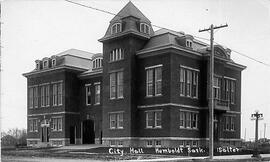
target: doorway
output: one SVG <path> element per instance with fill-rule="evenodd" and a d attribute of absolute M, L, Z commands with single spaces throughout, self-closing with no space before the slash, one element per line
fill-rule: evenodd
<path fill-rule="evenodd" d="M 83 125 L 82 138 L 83 136 L 82 141 L 82 143 L 85 144 L 94 144 L 95 142 L 95 136 L 94 125 L 94 121 L 89 119 L 84 121 L 83 120 Z"/>
<path fill-rule="evenodd" d="M 75 144 L 75 140 L 76 136 L 75 138 L 76 134 L 75 136 L 76 131 L 75 133 L 76 129 L 75 126 L 70 126 L 70 144 Z"/>
<path fill-rule="evenodd" d="M 41 123 L 41 142 L 49 142 L 49 132 L 50 134 L 49 129 L 49 124 L 48 120 L 44 119 Z"/>

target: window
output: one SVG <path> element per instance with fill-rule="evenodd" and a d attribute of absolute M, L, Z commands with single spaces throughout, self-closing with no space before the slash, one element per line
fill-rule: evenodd
<path fill-rule="evenodd" d="M 198 112 L 186 111 L 180 110 L 180 128 L 186 128 L 197 129 L 198 127 Z"/>
<path fill-rule="evenodd" d="M 148 34 L 150 34 L 150 28 L 148 24 L 142 23 L 140 25 L 140 32 Z"/>
<path fill-rule="evenodd" d="M 146 147 L 152 147 L 153 145 L 153 141 L 151 140 L 147 140 L 146 143 Z"/>
<path fill-rule="evenodd" d="M 192 41 L 190 40 L 186 40 L 186 47 L 192 48 Z"/>
<path fill-rule="evenodd" d="M 235 81 L 231 81 L 231 89 L 230 100 L 231 104 L 234 104 L 235 102 Z"/>
<path fill-rule="evenodd" d="M 180 147 L 184 147 L 184 142 L 185 141 L 181 140 L 180 139 L 179 144 Z"/>
<path fill-rule="evenodd" d="M 61 82 L 54 83 L 52 84 L 53 90 L 53 106 L 62 105 L 62 96 L 63 98 L 62 93 L 62 87 L 63 89 L 62 84 L 62 82 L 60 81 Z"/>
<path fill-rule="evenodd" d="M 36 70 L 40 70 L 40 61 L 38 60 L 36 60 Z"/>
<path fill-rule="evenodd" d="M 196 69 L 191 68 L 183 66 L 180 66 L 180 96 L 192 97 L 193 98 L 198 98 L 198 79 L 199 71 Z"/>
<path fill-rule="evenodd" d="M 33 87 L 30 87 L 29 90 L 28 96 L 29 108 L 33 108 L 33 102 L 34 104 L 33 95 Z"/>
<path fill-rule="evenodd" d="M 56 59 L 54 59 L 56 58 L 52 59 L 52 67 L 56 66 Z"/>
<path fill-rule="evenodd" d="M 155 147 L 161 147 L 161 142 L 162 141 L 159 140 L 155 141 Z"/>
<path fill-rule="evenodd" d="M 44 70 L 46 68 L 48 68 L 48 60 L 44 60 L 43 62 L 43 66 Z"/>
<path fill-rule="evenodd" d="M 227 79 L 225 79 L 225 100 L 229 101 L 227 100 L 229 100 L 230 92 L 230 81 Z"/>
<path fill-rule="evenodd" d="M 235 129 L 235 116 L 224 116 L 224 130 L 229 131 L 234 131 Z"/>
<path fill-rule="evenodd" d="M 161 114 L 161 110 L 157 111 L 147 111 L 146 114 L 146 128 L 162 128 L 161 123 L 162 118 Z"/>
<path fill-rule="evenodd" d="M 192 141 L 192 147 L 197 147 L 198 145 L 198 141 Z"/>
<path fill-rule="evenodd" d="M 123 72 L 121 71 L 117 72 L 114 72 L 110 74 L 110 99 L 123 98 Z"/>
<path fill-rule="evenodd" d="M 33 87 L 33 91 L 34 93 L 33 92 L 34 102 L 34 107 L 37 108 L 38 108 L 38 86 L 34 86 L 36 87 Z"/>
<path fill-rule="evenodd" d="M 111 51 L 109 57 L 110 55 L 109 59 L 111 63 L 112 62 L 124 59 L 124 50 L 120 48 L 117 48 Z"/>
<path fill-rule="evenodd" d="M 45 86 L 41 86 L 41 107 L 45 107 Z"/>
<path fill-rule="evenodd" d="M 147 97 L 156 96 L 162 95 L 162 65 L 157 65 L 159 66 L 151 67 L 147 67 L 146 70 L 146 95 Z"/>
<path fill-rule="evenodd" d="M 53 117 L 52 120 L 52 127 L 53 131 L 62 131 L 62 117 Z"/>
<path fill-rule="evenodd" d="M 110 143 L 110 147 L 116 147 L 116 141 L 115 140 L 111 140 Z"/>
<path fill-rule="evenodd" d="M 50 106 L 50 85 L 46 85 L 45 88 L 45 94 L 46 98 L 45 96 L 45 102 L 46 106 Z"/>
<path fill-rule="evenodd" d="M 96 83 L 95 86 L 95 104 L 100 104 L 100 83 Z"/>
<path fill-rule="evenodd" d="M 93 62 L 93 69 L 100 68 L 102 67 L 102 60 L 104 59 L 100 58 L 97 58 L 99 59 L 94 59 Z"/>
<path fill-rule="evenodd" d="M 86 84 L 88 85 L 85 85 L 86 97 L 86 105 L 91 105 L 91 87 L 90 89 L 91 85 L 90 84 Z"/>
<path fill-rule="evenodd" d="M 111 34 L 113 34 L 118 33 L 122 31 L 122 28 L 121 23 L 116 23 L 112 25 L 111 30 Z"/>
<path fill-rule="evenodd" d="M 214 91 L 214 98 L 220 100 L 221 98 L 221 88 L 220 90 L 221 86 L 221 78 L 217 77 L 214 77 L 214 81 L 213 85 Z"/>
<path fill-rule="evenodd" d="M 123 112 L 111 112 L 113 113 L 109 113 L 110 127 L 110 129 L 123 129 Z"/>
<path fill-rule="evenodd" d="M 29 119 L 29 132 L 38 132 L 38 119 Z"/>
<path fill-rule="evenodd" d="M 190 142 L 192 141 L 185 141 L 185 147 L 190 147 Z"/>

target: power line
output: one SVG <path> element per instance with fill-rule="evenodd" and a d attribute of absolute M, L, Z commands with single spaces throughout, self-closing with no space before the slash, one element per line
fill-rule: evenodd
<path fill-rule="evenodd" d="M 124 18 L 120 15 L 118 15 L 114 13 L 101 9 L 87 5 L 86 5 L 79 3 L 68 0 L 64 0 L 64 1 L 77 5 L 91 9 L 101 12 L 115 16 L 117 16 L 121 18 Z M 257 59 L 251 57 L 243 53 L 237 51 L 230 48 L 231 50 L 231 51 L 235 52 L 235 53 L 247 58 L 256 62 L 264 65 L 268 67 L 270 67 L 270 64 L 266 63 L 263 62 Z M 173 29 L 169 29 L 158 25 L 152 24 L 152 26 L 162 29 L 172 30 Z M 206 38 L 200 37 L 194 35 L 192 35 L 196 38 L 208 41 L 210 41 L 210 40 Z M 215 43 L 219 45 L 220 45 L 219 43 L 215 42 L 213 43 Z"/>

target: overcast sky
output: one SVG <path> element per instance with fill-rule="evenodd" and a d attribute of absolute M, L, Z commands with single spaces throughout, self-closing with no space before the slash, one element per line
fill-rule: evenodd
<path fill-rule="evenodd" d="M 71 48 L 74 48 L 87 51 L 94 53 L 102 52 L 102 44 L 96 41 L 104 35 L 113 16 L 87 8 L 75 5 L 62 0 L 4 0 L 2 3 L 2 35 L 1 42 L 2 47 L 1 96 L 1 126 L 3 130 L 16 127 L 21 128 L 26 128 L 27 106 L 27 79 L 22 76 L 23 73 L 33 70 L 35 66 L 35 60 L 50 56 Z M 209 39 L 209 32 L 199 33 L 198 29 L 208 28 L 211 24 L 218 25 L 228 23 L 229 27 L 216 30 L 215 35 L 215 41 L 229 48 L 270 64 L 270 0 L 166 0 L 131 0 L 144 14 L 153 24 L 171 29 L 177 31 L 183 31 L 186 33 Z M 236 53 L 232 52 L 232 57 L 235 62 L 245 65 L 248 68 L 242 72 L 242 118 L 241 137 L 245 138 L 245 127 L 247 140 L 254 138 L 254 121 L 249 120 L 251 115 L 257 109 L 264 114 L 264 120 L 259 121 L 259 137 L 263 137 L 263 124 L 267 122 L 266 135 L 270 139 L 270 114 L 270 91 L 270 66 L 266 66 L 246 58 Z M 86 0 L 76 2 L 108 11 L 114 13 L 119 12 L 129 0 Z"/>

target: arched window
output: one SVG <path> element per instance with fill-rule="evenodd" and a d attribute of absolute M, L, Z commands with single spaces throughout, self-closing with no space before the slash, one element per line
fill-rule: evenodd
<path fill-rule="evenodd" d="M 100 68 L 102 67 L 102 60 L 104 59 L 100 58 L 97 58 L 93 60 L 93 69 Z"/>
<path fill-rule="evenodd" d="M 122 31 L 122 28 L 121 23 L 116 23 L 112 25 L 111 30 L 111 34 L 113 34 L 118 33 Z"/>
<path fill-rule="evenodd" d="M 140 32 L 148 34 L 150 34 L 150 28 L 148 24 L 142 23 L 140 25 Z"/>
<path fill-rule="evenodd" d="M 186 42 L 186 47 L 192 48 L 192 40 L 187 39 Z"/>
<path fill-rule="evenodd" d="M 120 48 L 115 48 L 117 49 L 112 50 L 110 54 L 110 59 L 109 57 L 110 62 L 116 61 L 124 59 L 124 50 Z"/>

